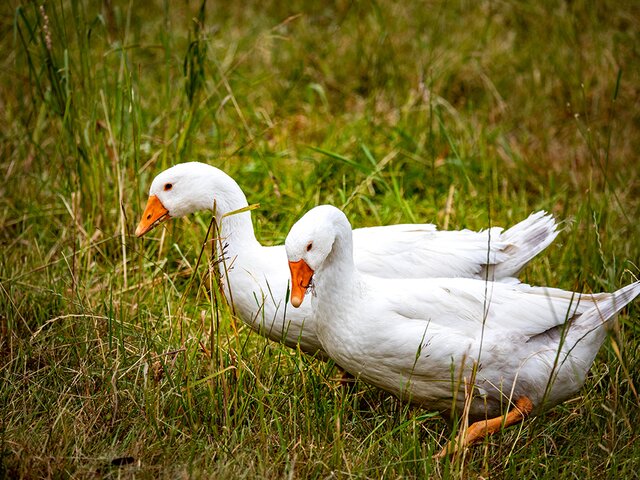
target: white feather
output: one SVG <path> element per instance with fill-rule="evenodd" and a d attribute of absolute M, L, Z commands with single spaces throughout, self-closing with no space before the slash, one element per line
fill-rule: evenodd
<path fill-rule="evenodd" d="M 299 310 L 287 306 L 287 293 L 290 279 L 284 246 L 264 247 L 256 240 L 249 211 L 237 214 L 226 215 L 248 206 L 246 197 L 236 182 L 224 172 L 212 166 L 196 162 L 177 165 L 160 173 L 152 182 L 149 194 L 156 195 L 171 217 L 179 217 L 201 210 L 212 210 L 215 203 L 217 216 L 221 221 L 221 232 L 226 246 L 226 264 L 232 266 L 226 277 L 225 288 L 228 300 L 233 299 L 235 311 L 245 323 L 269 338 L 293 346 L 299 344 L 302 350 L 312 354 L 322 350 L 314 329 L 310 302 L 306 302 Z M 440 276 L 485 278 L 487 268 L 495 276 L 505 281 L 516 281 L 511 278 L 536 254 L 547 246 L 557 235 L 554 218 L 544 212 L 539 212 L 503 233 L 499 226 L 478 233 L 470 230 L 440 232 L 431 224 L 398 225 L 357 229 L 353 231 L 357 267 L 363 272 L 381 277 L 400 278 L 415 278 Z M 170 183 L 171 189 L 164 189 Z"/>
<path fill-rule="evenodd" d="M 303 260 L 313 271 L 313 322 L 324 351 L 347 371 L 402 398 L 438 410 L 461 408 L 464 402 L 464 382 L 471 382 L 476 364 L 475 397 L 471 404 L 470 417 L 498 416 L 510 401 L 526 395 L 537 410 L 563 401 L 579 389 L 592 362 L 605 337 L 605 325 L 618 311 L 640 294 L 640 281 L 613 293 L 581 294 L 558 289 L 463 278 L 411 279 L 385 279 L 364 275 L 356 269 L 353 260 L 351 226 L 342 212 L 332 206 L 320 206 L 311 210 L 292 227 L 285 244 L 290 262 Z M 314 245 L 310 251 L 305 248 L 311 241 Z"/>

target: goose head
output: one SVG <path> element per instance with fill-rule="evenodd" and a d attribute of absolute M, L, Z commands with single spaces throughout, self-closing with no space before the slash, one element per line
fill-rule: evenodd
<path fill-rule="evenodd" d="M 337 240 L 345 237 L 351 237 L 351 226 L 347 218 L 341 210 L 329 205 L 322 205 L 312 209 L 293 225 L 285 241 L 285 245 L 291 276 L 291 302 L 294 307 L 298 307 L 302 304 L 306 291 L 310 287 L 313 275 L 324 267 L 335 248 Z M 351 255 L 351 248 L 347 248 L 347 255 Z M 345 244 L 351 245 L 350 240 Z"/>
<path fill-rule="evenodd" d="M 197 162 L 188 162 L 176 165 L 162 172 L 155 177 L 150 188 L 148 202 L 135 232 L 137 237 L 144 235 L 162 222 L 170 218 L 182 217 L 201 210 L 212 210 L 215 202 L 218 215 L 247 206 L 246 198 L 238 185 L 230 176 L 213 166 Z"/>

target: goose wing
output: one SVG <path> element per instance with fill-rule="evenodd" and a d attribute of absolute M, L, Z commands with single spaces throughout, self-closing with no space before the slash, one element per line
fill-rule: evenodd
<path fill-rule="evenodd" d="M 523 267 L 554 240 L 558 233 L 554 217 L 540 210 L 504 232 L 499 226 L 478 232 L 469 230 L 439 231 L 433 224 L 405 224 L 381 227 L 360 228 L 353 231 L 354 261 L 362 273 L 384 278 L 417 278 L 456 277 L 504 280 L 516 276 Z"/>
<path fill-rule="evenodd" d="M 496 332 L 517 333 L 530 338 L 562 324 L 587 310 L 607 294 L 583 295 L 552 288 L 534 287 L 524 284 L 509 284 L 469 279 L 422 279 L 418 281 L 404 280 L 396 282 L 391 289 L 387 284 L 385 296 L 386 306 L 391 316 L 428 323 L 440 331 L 448 331 L 474 338 L 481 336 L 483 328 Z"/>

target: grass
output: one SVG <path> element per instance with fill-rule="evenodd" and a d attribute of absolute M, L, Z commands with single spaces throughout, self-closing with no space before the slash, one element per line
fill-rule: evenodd
<path fill-rule="evenodd" d="M 637 478 L 640 467 L 640 332 L 638 303 L 628 307 L 599 354 L 583 389 L 575 398 L 468 451 L 463 458 L 437 463 L 430 458 L 452 434 L 444 420 L 428 411 L 411 408 L 360 382 L 348 391 L 335 387 L 333 367 L 268 341 L 234 323 L 207 275 L 207 261 L 195 269 L 210 214 L 172 222 L 143 241 L 132 236 L 153 175 L 175 163 L 196 159 L 217 165 L 236 178 L 257 210 L 253 212 L 257 236 L 265 243 L 281 243 L 295 220 L 318 202 L 342 206 L 355 226 L 427 221 L 449 229 L 510 225 L 543 207 L 567 222 L 557 241 L 521 274 L 524 281 L 582 291 L 611 291 L 637 278 L 640 255 L 640 119 L 638 112 L 640 9 L 634 2 L 387 2 L 182 2 L 54 1 L 41 4 L 11 0 L 0 7 L 0 138 L 0 380 L 0 477 L 56 477 L 399 478 L 513 478 Z"/>

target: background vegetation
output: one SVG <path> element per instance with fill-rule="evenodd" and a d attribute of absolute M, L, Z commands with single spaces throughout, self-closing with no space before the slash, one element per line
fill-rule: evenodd
<path fill-rule="evenodd" d="M 348 391 L 336 387 L 333 367 L 263 339 L 233 320 L 209 286 L 206 261 L 194 269 L 210 217 L 207 213 L 171 223 L 141 241 L 132 236 L 153 176 L 169 165 L 190 160 L 209 162 L 232 174 L 259 209 L 253 212 L 258 238 L 267 244 L 282 242 L 293 221 L 318 202 L 343 206 L 355 226 L 427 221 L 449 229 L 510 225 L 543 207 L 565 221 L 562 235 L 522 274 L 523 281 L 585 291 L 613 290 L 636 279 L 640 254 L 640 108 L 640 3 L 619 1 L 302 2 L 253 1 L 235 2 L 142 2 L 58 0 L 34 3 L 9 0 L 0 6 L 0 260 L 0 477 L 161 477 L 291 478 L 406 477 L 637 478 L 640 467 L 640 305 L 630 305 L 599 355 L 584 388 L 575 399 L 469 450 L 464 457 L 435 463 L 430 457 L 452 434 L 446 422 L 430 412 L 402 405 L 388 396 L 359 382 Z"/>

